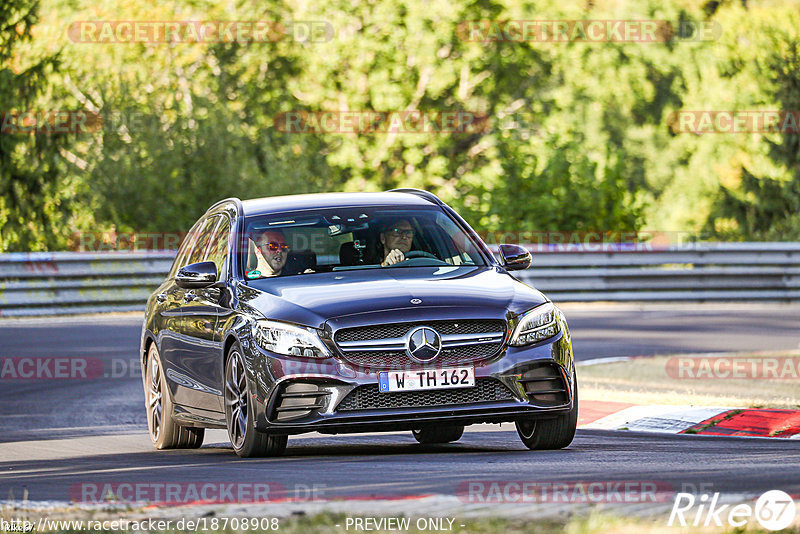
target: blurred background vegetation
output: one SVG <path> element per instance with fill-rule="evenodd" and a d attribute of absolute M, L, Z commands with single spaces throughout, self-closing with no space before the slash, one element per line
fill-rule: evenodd
<path fill-rule="evenodd" d="M 670 128 L 670 114 L 680 110 L 800 110 L 800 7 L 797 2 L 729 0 L 586 0 L 580 4 L 555 0 L 383 0 L 310 2 L 306 0 L 186 0 L 123 2 L 115 0 L 3 0 L 0 4 L 0 111 L 87 110 L 104 116 L 103 128 L 91 133 L 0 134 L 0 251 L 68 249 L 77 232 L 184 232 L 212 202 L 231 195 L 245 198 L 319 191 L 377 191 L 399 186 L 424 188 L 438 194 L 481 231 L 680 231 L 720 240 L 795 240 L 800 238 L 800 139 L 797 134 L 678 134 Z M 222 20 L 323 21 L 333 29 L 332 39 L 307 41 L 291 37 L 264 43 L 83 43 L 70 40 L 67 31 L 73 21 Z M 458 23 L 483 20 L 647 19 L 714 23 L 721 30 L 714 40 L 676 39 L 657 43 L 587 42 L 466 42 Z M 273 127 L 275 115 L 291 110 L 468 110 L 492 117 L 488 130 L 472 134 L 290 134 Z"/>

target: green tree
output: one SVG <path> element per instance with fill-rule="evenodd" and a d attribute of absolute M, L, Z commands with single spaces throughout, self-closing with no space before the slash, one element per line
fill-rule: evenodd
<path fill-rule="evenodd" d="M 266 42 L 240 43 L 232 42 L 170 43 L 164 42 L 87 44 L 73 41 L 65 46 L 65 62 L 72 79 L 71 90 L 85 100 L 105 119 L 103 129 L 74 149 L 87 164 L 79 173 L 91 187 L 93 210 L 99 220 L 119 231 L 156 232 L 177 232 L 184 230 L 218 199 L 233 196 L 247 198 L 337 189 L 326 166 L 324 142 L 314 137 L 288 136 L 272 129 L 272 118 L 280 111 L 299 107 L 294 96 L 285 90 L 291 79 L 298 74 L 304 43 L 288 38 L 277 38 Z M 266 3 L 246 0 L 223 6 L 213 2 L 178 0 L 167 5 L 120 5 L 113 0 L 95 2 L 92 20 L 209 21 L 285 20 L 292 17 L 280 0 Z M 81 20 L 85 13 L 64 2 L 54 20 Z"/>
<path fill-rule="evenodd" d="M 765 136 L 764 142 L 767 147 L 769 158 L 779 167 L 779 172 L 766 173 L 762 170 L 746 166 L 741 166 L 741 182 L 738 188 L 722 186 L 715 215 L 721 217 L 732 217 L 737 223 L 737 233 L 744 239 L 789 240 L 800 240 L 800 135 L 796 124 L 779 132 L 776 138 Z M 772 35 L 773 46 L 766 50 L 766 57 L 755 65 L 763 76 L 771 85 L 770 89 L 780 110 L 799 118 L 800 110 L 800 36 L 781 32 Z"/>
<path fill-rule="evenodd" d="M 213 201 L 231 195 L 250 197 L 320 191 L 375 191 L 401 186 L 430 189 L 462 212 L 481 231 L 711 230 L 720 238 L 788 238 L 799 225 L 797 135 L 698 135 L 671 130 L 671 113 L 682 110 L 799 109 L 797 49 L 799 15 L 793 1 L 777 0 L 766 5 L 731 2 L 706 3 L 650 0 L 601 1 L 578 5 L 552 0 L 469 0 L 447 3 L 418 0 L 379 0 L 358 4 L 341 0 L 325 2 L 176 0 L 167 4 L 121 4 L 113 0 L 48 0 L 32 40 L 36 3 L 17 0 L 3 3 L 5 17 L 0 109 L 83 109 L 100 113 L 106 121 L 98 133 L 67 136 L 0 136 L 2 249 L 62 248 L 65 234 L 87 228 L 164 232 L 183 230 Z M 282 39 L 261 43 L 80 43 L 65 36 L 65 25 L 84 20 L 188 21 L 193 20 L 256 20 L 321 22 L 333 33 L 307 41 L 291 32 Z M 657 20 L 714 24 L 719 31 L 709 39 L 674 38 L 658 43 L 504 41 L 465 39 L 465 21 L 544 20 Z M 465 133 L 303 134 L 284 132 L 275 121 L 282 112 L 297 111 L 470 111 L 490 117 L 484 128 Z"/>
<path fill-rule="evenodd" d="M 70 135 L 63 133 L 36 133 L 33 129 L 27 133 L 17 130 L 20 116 L 26 113 L 53 111 L 49 80 L 59 68 L 59 55 L 43 55 L 29 60 L 21 58 L 18 53 L 32 38 L 32 30 L 38 19 L 39 2 L 34 0 L 5 0 L 0 5 L 0 110 L 5 128 L 0 133 L 0 250 L 45 250 L 63 247 L 71 226 L 72 203 L 77 185 L 65 177 L 63 161 L 59 153 L 70 143 Z"/>

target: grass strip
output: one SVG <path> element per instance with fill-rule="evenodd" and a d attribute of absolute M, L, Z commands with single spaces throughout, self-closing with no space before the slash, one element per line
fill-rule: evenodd
<path fill-rule="evenodd" d="M 578 367 L 581 400 L 625 402 L 640 405 L 671 405 L 726 406 L 741 408 L 765 408 L 800 409 L 800 375 L 783 373 L 784 378 L 765 378 L 757 372 L 746 378 L 732 378 L 721 373 L 687 373 L 687 377 L 676 373 L 677 366 L 688 361 L 679 358 L 692 358 L 691 363 L 699 369 L 712 369 L 720 358 L 728 358 L 722 364 L 731 365 L 741 362 L 744 369 L 762 369 L 765 364 L 779 362 L 779 369 L 783 369 L 785 365 L 800 365 L 800 352 L 795 351 L 771 354 L 765 353 L 754 354 L 693 356 L 660 356 L 635 358 L 626 361 Z"/>

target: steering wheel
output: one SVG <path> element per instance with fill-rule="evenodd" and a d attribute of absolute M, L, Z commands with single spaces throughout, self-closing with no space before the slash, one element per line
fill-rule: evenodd
<path fill-rule="evenodd" d="M 404 261 L 409 259 L 420 258 L 428 258 L 437 260 L 442 261 L 433 254 L 425 251 L 417 250 L 412 250 L 405 254 L 404 255 Z"/>

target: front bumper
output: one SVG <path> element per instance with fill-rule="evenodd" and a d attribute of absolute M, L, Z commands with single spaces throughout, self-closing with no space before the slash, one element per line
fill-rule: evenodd
<path fill-rule="evenodd" d="M 351 395 L 359 388 L 375 398 L 379 370 L 357 368 L 339 357 L 323 360 L 304 360 L 276 355 L 265 351 L 253 343 L 241 343 L 254 387 L 250 398 L 254 400 L 255 423 L 258 430 L 275 434 L 296 434 L 308 432 L 334 433 L 409 430 L 431 423 L 461 424 L 495 423 L 534 418 L 551 418 L 569 413 L 574 401 L 573 360 L 569 332 L 565 329 L 555 337 L 540 344 L 522 348 L 508 347 L 492 359 L 474 365 L 476 383 L 490 384 L 493 390 L 501 392 L 488 400 L 473 396 L 464 401 L 462 395 L 443 395 L 438 402 L 422 394 L 396 406 L 385 402 L 379 409 L 367 403 L 353 404 Z M 537 386 L 550 387 L 557 382 L 556 375 L 563 385 L 564 395 L 531 393 Z M 406 395 L 405 393 L 378 393 L 379 396 Z M 457 390 L 432 390 L 464 393 L 467 389 Z"/>

